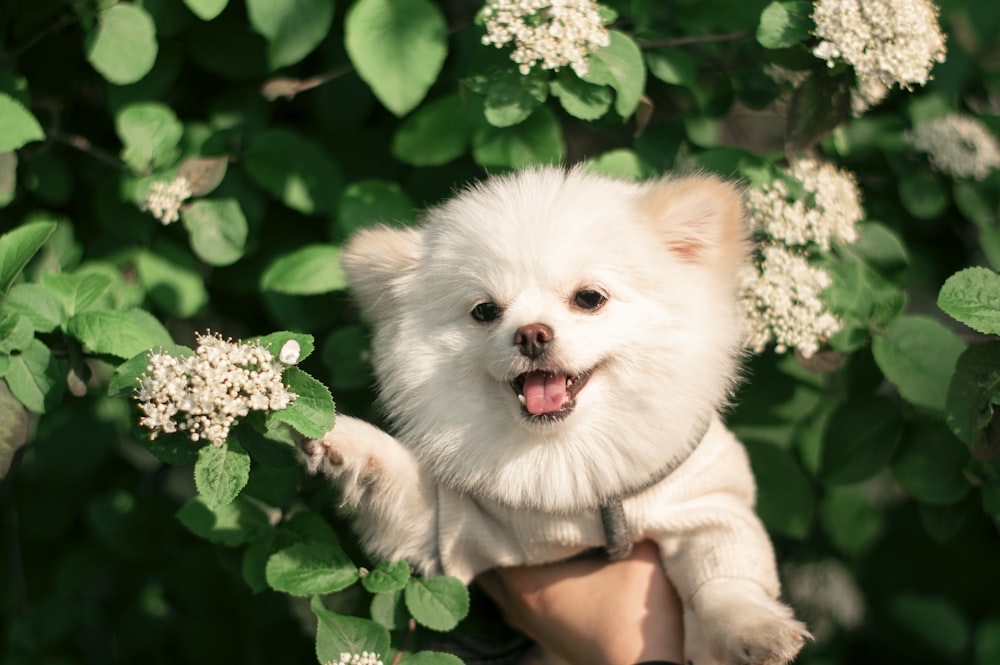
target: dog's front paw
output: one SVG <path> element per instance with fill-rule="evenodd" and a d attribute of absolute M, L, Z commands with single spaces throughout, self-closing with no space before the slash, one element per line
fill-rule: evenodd
<path fill-rule="evenodd" d="M 380 432 L 373 427 L 362 421 L 345 416 L 339 416 L 333 429 L 320 438 L 307 440 L 300 444 L 301 456 L 308 471 L 313 474 L 319 473 L 334 479 L 348 476 L 357 481 L 364 481 L 377 475 L 382 467 L 377 451 Z"/>
<path fill-rule="evenodd" d="M 811 636 L 805 625 L 794 619 L 791 609 L 768 596 L 758 584 L 745 580 L 722 579 L 709 582 L 700 588 L 693 598 L 692 603 L 704 639 L 713 656 L 726 665 L 784 665 L 792 661 Z"/>

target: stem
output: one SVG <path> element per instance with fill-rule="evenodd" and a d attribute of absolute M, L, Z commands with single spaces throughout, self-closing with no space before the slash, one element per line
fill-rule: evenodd
<path fill-rule="evenodd" d="M 119 159 L 111 153 L 101 148 L 94 145 L 85 137 L 72 134 L 66 134 L 58 130 L 50 132 L 48 137 L 55 141 L 70 146 L 104 163 L 117 169 L 121 169 L 122 165 Z"/>
<path fill-rule="evenodd" d="M 282 97 L 288 100 L 292 99 L 299 93 L 321 86 L 354 70 L 353 66 L 345 65 L 325 73 L 304 79 L 295 79 L 283 77 L 278 77 L 268 80 L 261 88 L 261 94 L 269 101 L 274 101 Z"/>
<path fill-rule="evenodd" d="M 733 32 L 710 35 L 706 35 L 679 37 L 639 43 L 641 49 L 648 50 L 687 45 L 705 43 L 715 43 L 729 41 L 735 41 L 746 37 L 751 33 L 744 31 Z"/>
<path fill-rule="evenodd" d="M 59 32 L 78 21 L 77 17 L 70 15 L 64 15 L 23 44 L 8 53 L 0 54 L 0 66 L 6 65 L 8 61 L 16 59 L 28 50 L 46 38 Z"/>

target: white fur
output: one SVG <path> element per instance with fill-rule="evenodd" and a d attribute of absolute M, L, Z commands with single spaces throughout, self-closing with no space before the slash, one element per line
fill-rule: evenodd
<path fill-rule="evenodd" d="M 754 489 L 744 451 L 715 417 L 735 381 L 743 335 L 736 300 L 736 275 L 747 255 L 739 190 L 708 176 L 631 184 L 577 170 L 541 169 L 490 179 L 429 212 L 421 227 L 404 231 L 381 227 L 361 232 L 344 250 L 343 264 L 364 312 L 374 324 L 373 356 L 382 401 L 397 430 L 397 438 L 344 415 L 323 439 L 305 445 L 309 467 L 339 480 L 365 546 L 376 556 L 407 559 L 424 572 L 456 574 L 467 580 L 488 567 L 555 560 L 602 541 L 596 510 L 600 499 L 641 487 L 660 470 L 681 466 L 656 486 L 625 500 L 632 535 L 657 539 L 670 577 L 694 612 L 708 648 L 723 663 L 783 664 L 795 656 L 808 633 L 775 598 L 778 590 L 770 544 L 752 509 Z M 593 372 L 568 416 L 553 423 L 525 417 L 509 382 L 530 369 Z M 539 359 L 525 357 L 514 342 L 517 329 L 539 323 L 554 331 L 545 356 Z M 582 288 L 605 293 L 607 302 L 596 311 L 584 311 L 572 302 Z M 476 321 L 469 312 L 484 300 L 500 305 L 503 315 L 491 322 Z M 697 436 L 708 419 L 714 423 L 700 446 Z"/>

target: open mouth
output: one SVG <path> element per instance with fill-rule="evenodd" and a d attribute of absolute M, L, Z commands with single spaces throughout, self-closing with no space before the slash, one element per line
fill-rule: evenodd
<path fill-rule="evenodd" d="M 536 370 L 519 375 L 510 383 L 522 406 L 522 413 L 534 420 L 559 420 L 568 415 L 575 407 L 577 395 L 590 378 L 593 370 L 574 376 L 564 372 Z"/>

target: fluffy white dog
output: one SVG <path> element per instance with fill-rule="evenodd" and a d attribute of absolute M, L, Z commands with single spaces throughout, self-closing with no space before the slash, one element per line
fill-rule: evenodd
<path fill-rule="evenodd" d="M 809 633 L 777 599 L 780 590 L 770 540 L 754 512 L 755 488 L 745 450 L 718 418 L 737 376 L 743 335 L 737 296 L 738 274 L 749 253 L 739 189 L 712 176 L 695 176 L 634 184 L 574 169 L 547 168 L 488 179 L 429 212 L 421 226 L 407 229 L 379 227 L 360 232 L 343 251 L 343 266 L 364 313 L 374 325 L 373 360 L 383 404 L 398 433 L 394 437 L 360 420 L 340 415 L 332 432 L 304 446 L 308 467 L 337 480 L 367 552 L 388 560 L 405 559 L 425 574 L 451 574 L 467 582 L 488 568 L 562 560 L 598 546 L 619 557 L 637 540 L 657 542 L 667 571 L 713 658 L 722 663 L 783 664 L 794 658 Z"/>

